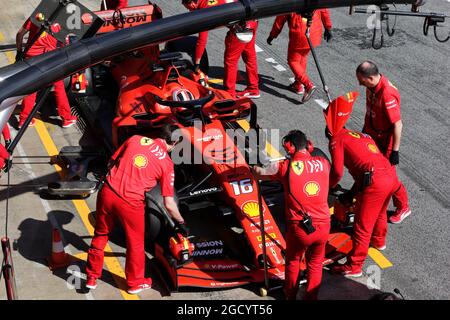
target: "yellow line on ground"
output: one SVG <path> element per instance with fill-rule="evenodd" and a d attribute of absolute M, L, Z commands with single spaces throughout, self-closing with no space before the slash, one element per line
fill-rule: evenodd
<path fill-rule="evenodd" d="M 266 140 L 266 144 L 265 149 L 268 155 L 272 158 L 277 158 L 282 157 L 282 154 L 271 144 L 267 141 Z M 237 120 L 238 124 L 242 127 L 243 130 L 247 132 L 250 128 L 250 125 L 248 121 L 246 120 Z"/>
<path fill-rule="evenodd" d="M 124 288 L 124 284 L 122 279 L 125 279 L 125 273 L 117 258 L 112 255 L 109 255 L 104 257 L 104 262 L 114 279 L 124 299 L 129 300 L 137 300 L 140 298 L 136 295 L 129 295 Z M 50 136 L 46 127 L 42 121 L 36 119 L 36 130 L 47 152 L 50 156 L 57 155 L 58 151 L 56 146 Z M 82 220 L 84 225 L 91 236 L 94 235 L 94 228 L 89 219 L 91 211 L 85 200 L 72 200 L 72 201 Z M 105 253 L 113 253 L 111 248 L 108 244 L 105 248 Z M 54 165 L 60 175 L 62 174 L 61 167 Z"/>
<path fill-rule="evenodd" d="M 218 84 L 222 84 L 223 82 L 223 80 L 221 79 L 212 78 L 208 80 L 209 83 Z"/>
<path fill-rule="evenodd" d="M 386 269 L 393 266 L 393 264 L 378 250 L 374 248 L 369 248 L 368 254 L 381 269 Z"/>
<path fill-rule="evenodd" d="M 9 51 L 5 52 L 5 54 L 8 59 L 8 60 L 11 64 L 14 63 L 15 59 L 15 55 L 12 51 Z M 5 40 L 5 38 L 2 32 L 0 32 L 0 43 L 4 42 Z"/>

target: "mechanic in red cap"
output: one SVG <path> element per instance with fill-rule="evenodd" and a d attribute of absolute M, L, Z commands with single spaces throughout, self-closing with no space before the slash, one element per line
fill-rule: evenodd
<path fill-rule="evenodd" d="M 299 130 L 291 130 L 283 139 L 283 146 L 288 154 L 289 159 L 271 165 L 266 168 L 260 167 L 253 167 L 257 176 L 262 179 L 277 179 L 282 181 L 285 192 L 287 232 L 286 237 L 286 248 L 285 281 L 284 291 L 287 300 L 296 300 L 300 277 L 300 264 L 305 253 L 307 269 L 307 282 L 305 300 L 317 300 L 322 277 L 322 265 L 325 258 L 325 249 L 330 229 L 330 216 L 328 204 L 328 190 L 330 166 L 328 159 L 320 156 L 313 156 L 308 150 L 310 146 L 304 133 Z M 308 219 L 313 220 L 309 225 Z"/>
<path fill-rule="evenodd" d="M 402 131 L 402 124 L 400 108 L 400 95 L 398 90 L 384 75 L 380 74 L 376 65 L 370 61 L 365 61 L 359 65 L 356 71 L 356 75 L 360 84 L 366 87 L 366 112 L 363 132 L 369 134 L 375 141 L 379 149 L 394 167 L 399 164 L 399 150 Z M 401 182 L 399 187 L 395 192 L 393 196 L 393 201 L 396 211 L 388 220 L 392 223 L 400 223 L 412 213 L 408 204 L 408 195 L 406 189 Z"/>
<path fill-rule="evenodd" d="M 333 267 L 332 272 L 338 274 L 342 274 L 348 277 L 358 277 L 362 275 L 362 268 L 370 246 L 383 251 L 386 247 L 387 217 L 386 211 L 392 194 L 398 187 L 399 183 L 395 170 L 379 150 L 374 140 L 368 134 L 347 130 L 344 126 L 351 113 L 351 108 L 356 97 L 351 93 L 344 97 L 340 97 L 342 103 L 331 103 L 325 114 L 327 123 L 326 135 L 329 140 L 329 148 L 332 159 L 332 165 L 330 177 L 330 188 L 336 188 L 344 173 L 344 165 L 348 170 L 355 182 L 350 191 L 338 198 L 345 205 L 350 205 L 355 195 L 360 206 L 360 210 L 355 215 L 352 238 L 354 246 L 348 255 L 346 264 Z"/>
<path fill-rule="evenodd" d="M 104 250 L 109 238 L 109 233 L 113 230 L 115 218 L 119 220 L 125 231 L 127 247 L 125 273 L 128 286 L 128 293 L 137 294 L 143 290 L 151 288 L 152 278 L 144 278 L 145 268 L 145 253 L 144 246 L 145 224 L 145 192 L 149 191 L 155 187 L 159 181 L 165 208 L 175 221 L 178 231 L 186 236 L 188 232 L 174 198 L 174 165 L 169 155 L 175 144 L 171 139 L 173 127 L 166 124 L 158 133 L 158 138 L 154 139 L 139 135 L 135 135 L 128 139 L 114 154 L 111 159 L 109 172 L 106 177 L 105 182 L 97 198 L 95 233 L 89 250 L 86 271 L 87 277 L 86 288 L 95 289 L 97 285 L 96 280 L 101 277 L 104 257 Z"/>
<path fill-rule="evenodd" d="M 258 23 L 256 20 L 252 20 L 236 24 L 230 28 L 225 39 L 224 68 L 224 89 L 234 97 L 260 98 L 258 68 L 255 46 L 256 34 Z M 207 8 L 213 6 L 220 5 L 237 1 L 238 0 L 182 0 L 182 4 L 190 11 Z M 205 50 L 208 37 L 208 31 L 199 32 L 195 53 L 195 71 L 199 71 L 201 59 Z M 247 88 L 241 92 L 236 93 L 236 84 L 238 69 L 238 63 L 241 55 L 246 66 L 247 82 Z"/>
<path fill-rule="evenodd" d="M 128 7 L 128 0 L 102 0 L 101 3 L 101 10 L 115 10 L 124 8 Z M 105 6 L 106 4 L 106 8 Z"/>
<path fill-rule="evenodd" d="M 290 90 L 300 95 L 303 94 L 302 103 L 308 101 L 316 89 L 315 85 L 309 78 L 307 74 L 307 66 L 308 56 L 310 52 L 310 48 L 305 34 L 307 27 L 307 19 L 296 12 L 285 15 L 277 16 L 275 20 L 267 42 L 271 46 L 273 40 L 278 37 L 283 28 L 284 24 L 288 21 L 289 33 L 288 54 L 287 61 L 295 77 L 295 81 L 289 86 Z M 322 35 L 322 23 L 325 28 L 324 34 L 324 38 L 328 43 L 332 37 L 331 31 L 332 27 L 329 11 L 326 9 L 315 10 L 312 19 L 312 24 L 310 28 L 310 37 L 313 47 L 320 46 Z"/>
<path fill-rule="evenodd" d="M 28 18 L 23 26 L 19 30 L 16 37 L 16 41 L 17 55 L 16 60 L 22 58 L 31 58 L 53 50 L 62 45 L 51 35 L 44 31 L 37 39 L 34 39 L 40 29 L 34 25 Z M 58 113 L 62 120 L 62 127 L 66 128 L 70 127 L 76 123 L 77 118 L 71 114 L 71 108 L 67 97 L 63 80 L 59 80 L 53 84 Z M 37 93 L 32 93 L 32 94 L 24 98 L 22 102 L 22 110 L 19 116 L 19 128 L 22 126 L 29 115 L 35 103 Z M 23 39 L 26 33 L 29 33 L 28 41 L 25 48 L 27 48 L 25 54 L 23 51 Z M 57 23 L 50 27 L 54 33 L 59 32 L 60 27 Z M 28 126 L 34 126 L 35 122 L 34 117 Z M 34 40 L 36 41 L 31 44 L 31 43 L 29 43 Z"/>

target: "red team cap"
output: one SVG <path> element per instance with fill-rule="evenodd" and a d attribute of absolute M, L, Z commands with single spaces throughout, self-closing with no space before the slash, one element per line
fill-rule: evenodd
<path fill-rule="evenodd" d="M 353 105 L 357 98 L 359 94 L 358 92 L 350 92 L 346 94 L 337 98 L 331 102 L 326 110 L 324 110 L 324 115 L 328 129 L 329 129 L 332 136 L 336 135 L 345 125 L 351 114 Z"/>

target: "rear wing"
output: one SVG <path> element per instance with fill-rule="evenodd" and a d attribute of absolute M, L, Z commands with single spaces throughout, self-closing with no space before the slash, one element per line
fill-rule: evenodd
<path fill-rule="evenodd" d="M 147 4 L 149 5 L 132 6 L 125 8 L 114 10 L 96 11 L 95 14 L 104 21 L 103 24 L 97 32 L 97 34 L 101 34 L 136 26 L 154 21 L 162 18 L 162 11 L 157 5 L 153 4 Z M 82 23 L 86 26 L 92 25 L 92 16 L 86 15 L 82 17 Z"/>

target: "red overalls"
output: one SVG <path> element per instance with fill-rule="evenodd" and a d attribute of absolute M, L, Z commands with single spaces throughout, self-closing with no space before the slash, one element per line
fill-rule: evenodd
<path fill-rule="evenodd" d="M 258 22 L 254 20 L 246 22 L 246 27 L 253 31 L 253 37 L 251 41 L 247 43 L 240 42 L 232 28 L 227 34 L 225 40 L 224 65 L 224 87 L 232 96 L 236 96 L 236 83 L 239 59 L 241 55 L 246 66 L 246 71 L 248 83 L 246 90 L 252 92 L 259 93 L 259 81 L 257 61 L 255 46 L 256 33 Z M 200 60 L 205 50 L 208 37 L 208 31 L 199 32 L 195 53 L 195 60 Z M 202 9 L 213 6 L 225 4 L 234 1 L 224 0 L 198 0 L 196 8 L 191 10 Z"/>
<path fill-rule="evenodd" d="M 104 250 L 109 238 L 109 233 L 113 230 L 115 218 L 120 221 L 125 231 L 127 247 L 125 272 L 128 286 L 132 287 L 144 283 L 145 263 L 144 236 L 145 232 L 145 192 L 149 191 L 159 182 L 161 186 L 162 197 L 174 196 L 174 168 L 173 163 L 168 154 L 166 146 L 161 139 L 153 140 L 144 136 L 135 135 L 127 140 L 115 153 L 111 159 L 114 164 L 107 176 L 106 181 L 98 195 L 97 201 L 95 233 L 88 254 L 86 273 L 88 277 L 99 278 L 102 273 Z"/>
<path fill-rule="evenodd" d="M 288 22 L 289 32 L 288 57 L 287 56 L 288 63 L 295 77 L 295 81 L 300 84 L 302 84 L 306 87 L 313 86 L 307 74 L 307 61 L 310 50 L 305 33 L 307 28 L 306 23 L 307 20 L 300 15 L 295 13 L 285 15 L 277 16 L 274 22 L 270 35 L 274 40 L 280 34 L 286 21 Z M 332 25 L 328 9 L 315 10 L 312 20 L 312 24 L 310 30 L 310 37 L 313 47 L 316 47 L 320 45 L 322 37 L 322 23 L 326 29 L 331 29 Z"/>
<path fill-rule="evenodd" d="M 106 2 L 107 10 L 115 10 L 124 8 L 128 7 L 128 0 L 106 0 Z M 106 10 L 104 7 L 104 3 L 103 0 L 101 2 L 101 10 Z"/>
<path fill-rule="evenodd" d="M 276 177 L 282 181 L 285 190 L 286 218 L 287 227 L 286 244 L 285 284 L 284 288 L 287 300 L 292 300 L 296 299 L 299 283 L 300 263 L 305 253 L 307 268 L 307 282 L 305 300 L 316 300 L 319 292 L 322 276 L 322 269 L 325 256 L 325 249 L 330 229 L 330 217 L 327 199 L 328 197 L 330 164 L 325 158 L 312 156 L 305 150 L 296 153 L 290 162 L 286 160 L 282 162 Z M 300 213 L 306 211 L 312 218 L 316 231 L 308 235 L 298 223 L 304 218 Z M 288 185 L 288 176 L 290 185 Z M 288 173 L 289 164 L 290 168 Z"/>
<path fill-rule="evenodd" d="M 74 118 L 71 114 L 70 105 L 66 94 L 63 80 L 53 83 L 58 115 L 64 120 L 72 119 Z M 25 58 L 29 58 L 40 55 L 49 51 L 55 50 L 57 47 L 57 40 L 53 37 L 45 32 L 43 32 L 40 36 L 25 54 Z M 22 110 L 19 116 L 19 124 L 23 124 L 29 115 L 35 103 L 37 93 L 35 92 L 24 98 L 22 102 Z M 24 25 L 24 29 L 29 30 L 29 36 L 28 41 L 32 41 L 39 30 L 28 18 Z"/>
<path fill-rule="evenodd" d="M 347 264 L 351 266 L 352 272 L 360 272 L 366 258 L 370 244 L 381 248 L 385 243 L 387 228 L 387 215 L 386 211 L 391 197 L 400 184 L 397 177 L 395 170 L 379 150 L 374 140 L 366 134 L 343 129 L 331 139 L 329 147 L 333 163 L 330 178 L 330 187 L 335 187 L 343 176 L 345 166 L 354 179 L 359 192 L 356 196 L 360 205 L 360 212 L 356 214 L 352 239 L 353 247 L 347 258 Z M 362 189 L 363 173 L 373 169 L 372 184 Z"/>
<path fill-rule="evenodd" d="M 393 147 L 394 123 L 401 120 L 400 105 L 400 95 L 397 89 L 385 76 L 381 75 L 381 79 L 375 88 L 366 90 L 366 112 L 363 132 L 369 134 L 374 140 L 382 153 L 389 159 Z M 398 189 L 393 196 L 393 202 L 395 207 L 400 210 L 408 208 L 408 197 L 406 189 L 401 182 Z"/>

